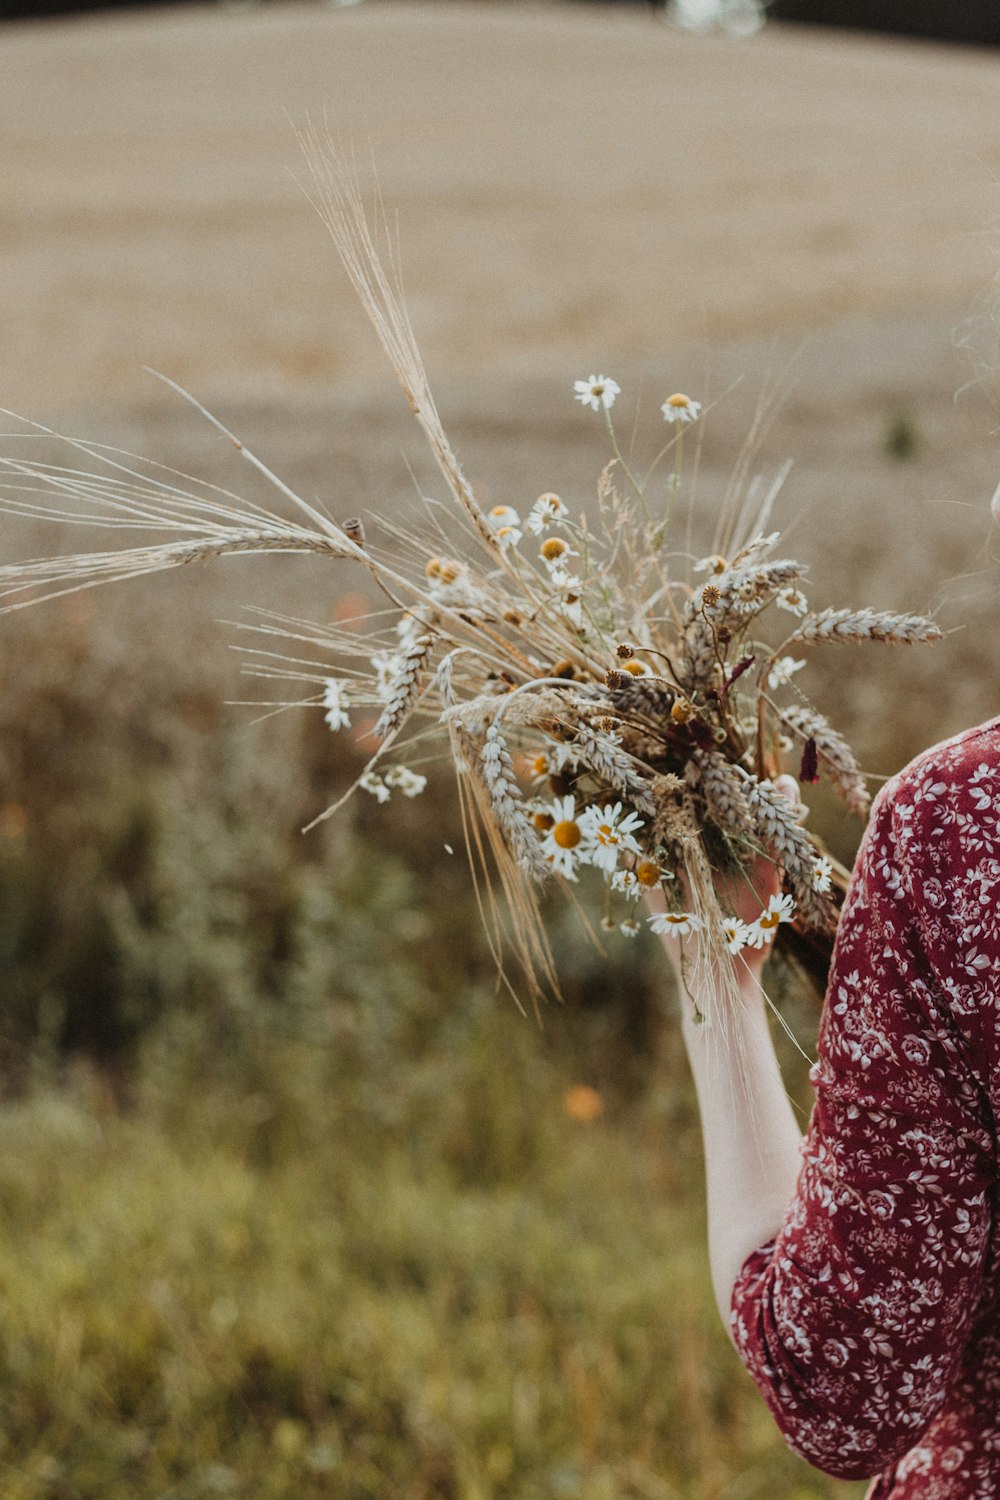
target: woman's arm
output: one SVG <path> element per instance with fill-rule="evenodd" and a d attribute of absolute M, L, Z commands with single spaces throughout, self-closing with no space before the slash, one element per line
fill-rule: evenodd
<path fill-rule="evenodd" d="M 716 1302 L 724 1325 L 731 1333 L 731 1299 L 738 1274 L 750 1254 L 775 1238 L 794 1190 L 801 1163 L 801 1135 L 782 1081 L 771 1038 L 761 977 L 769 950 L 745 949 L 732 959 L 740 1002 L 727 1004 L 717 990 L 716 978 L 696 935 L 685 941 L 663 936 L 663 946 L 677 979 L 683 1022 L 683 1034 L 698 1099 L 707 1181 L 709 1256 Z M 775 867 L 761 860 L 750 883 L 734 883 L 723 895 L 738 917 L 752 922 L 779 887 Z M 797 783 L 785 775 L 775 784 L 794 804 L 799 802 Z"/>
<path fill-rule="evenodd" d="M 744 964 L 738 955 L 740 1006 L 721 1014 L 705 967 L 695 953 L 685 965 L 682 983 L 683 1032 L 698 1097 L 707 1180 L 709 1254 L 715 1296 L 724 1325 L 729 1329 L 733 1289 L 741 1269 L 750 1254 L 776 1237 L 795 1187 L 801 1163 L 801 1135 L 783 1085 L 770 1034 L 759 974 L 763 959 Z M 707 1020 L 695 1020 L 696 1008 Z"/>

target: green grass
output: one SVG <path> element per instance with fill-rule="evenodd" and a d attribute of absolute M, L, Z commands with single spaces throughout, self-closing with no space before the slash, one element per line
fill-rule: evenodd
<path fill-rule="evenodd" d="M 321 1096 L 300 1132 L 290 1128 L 286 1101 L 260 1090 L 194 1089 L 170 1125 L 152 1097 L 124 1116 L 86 1072 L 70 1087 L 9 1105 L 0 1119 L 0 1283 L 5 1329 L 0 1388 L 5 1413 L 0 1468 L 8 1498 L 161 1496 L 510 1497 L 818 1497 L 861 1493 L 817 1476 L 786 1452 L 718 1325 L 706 1274 L 695 1138 L 682 1113 L 654 1107 L 583 1126 L 561 1110 L 558 1066 L 539 1057 L 532 1032 L 511 1018 L 484 1022 L 492 1065 L 503 1078 L 486 1135 L 476 1138 L 480 1080 L 458 1058 L 444 1122 L 382 1135 Z M 311 1063 L 283 1044 L 272 1059 L 277 1077 Z M 480 1151 L 486 1186 L 469 1168 Z"/>

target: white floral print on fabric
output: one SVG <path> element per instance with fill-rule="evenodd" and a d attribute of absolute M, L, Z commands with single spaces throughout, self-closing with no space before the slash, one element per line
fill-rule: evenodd
<path fill-rule="evenodd" d="M 813 1077 L 816 1095 L 797 1188 L 777 1240 L 748 1257 L 733 1292 L 732 1326 L 738 1349 L 790 1446 L 817 1467 L 845 1479 L 877 1475 L 869 1500 L 995 1500 L 1000 1494 L 1000 1253 L 993 1230 L 997 1158 L 995 1117 L 1000 1093 L 1000 721 L 994 721 L 926 752 L 887 785 L 876 801 L 841 917 Z"/>

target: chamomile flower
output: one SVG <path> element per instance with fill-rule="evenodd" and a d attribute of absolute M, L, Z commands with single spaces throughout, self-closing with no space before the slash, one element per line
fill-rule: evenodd
<path fill-rule="evenodd" d="M 618 662 L 618 670 L 626 672 L 635 677 L 650 677 L 655 675 L 647 662 L 635 657 L 631 657 Z"/>
<path fill-rule="evenodd" d="M 516 546 L 522 539 L 523 532 L 516 526 L 512 525 L 506 525 L 498 528 L 495 532 L 496 540 L 503 551 Z"/>
<path fill-rule="evenodd" d="M 797 616 L 802 617 L 808 612 L 808 602 L 802 591 L 792 585 L 778 591 L 775 597 L 775 602 L 777 606 Z"/>
<path fill-rule="evenodd" d="M 498 504 L 490 509 L 487 515 L 487 522 L 496 533 L 506 527 L 520 528 L 521 522 L 518 512 L 512 507 L 506 504 Z"/>
<path fill-rule="evenodd" d="M 553 822 L 545 832 L 542 842 L 542 850 L 555 872 L 574 882 L 577 878 L 577 866 L 581 860 L 585 860 L 584 835 L 581 816 L 577 817 L 575 797 L 571 794 L 554 800 L 548 809 Z"/>
<path fill-rule="evenodd" d="M 586 380 L 578 380 L 574 382 L 575 399 L 595 411 L 610 409 L 621 390 L 620 386 L 612 378 L 602 375 L 592 375 Z"/>
<path fill-rule="evenodd" d="M 673 875 L 669 872 L 662 869 L 655 859 L 645 856 L 636 861 L 634 873 L 639 884 L 645 891 L 655 889 L 666 879 L 674 879 Z"/>
<path fill-rule="evenodd" d="M 723 919 L 720 928 L 720 934 L 727 952 L 733 955 L 737 954 L 748 945 L 749 937 L 749 925 L 735 917 L 728 917 Z"/>
<path fill-rule="evenodd" d="M 768 674 L 768 687 L 773 690 L 789 684 L 793 675 L 806 666 L 805 660 L 785 656 L 775 662 Z"/>
<path fill-rule="evenodd" d="M 557 494 L 547 493 L 539 497 L 533 505 L 526 519 L 526 529 L 536 535 L 546 531 L 552 525 L 565 519 L 569 514 L 568 508 Z"/>
<path fill-rule="evenodd" d="M 684 912 L 665 912 L 648 917 L 647 921 L 653 932 L 659 935 L 668 934 L 677 937 L 686 937 L 701 930 L 702 922 L 695 914 Z"/>
<path fill-rule="evenodd" d="M 636 900 L 642 895 L 643 889 L 634 870 L 628 869 L 616 870 L 610 881 L 612 889 Z"/>
<path fill-rule="evenodd" d="M 589 862 L 608 872 L 615 872 L 621 853 L 642 854 L 634 835 L 643 825 L 643 820 L 634 812 L 624 813 L 622 803 L 611 804 L 588 807 L 580 817 L 579 824 L 583 834 Z"/>
<path fill-rule="evenodd" d="M 560 562 L 549 568 L 551 582 L 557 588 L 562 590 L 568 594 L 579 595 L 583 588 L 582 580 L 577 576 L 569 572 Z"/>
<path fill-rule="evenodd" d="M 754 923 L 749 924 L 746 939 L 746 945 L 759 949 L 772 940 L 780 924 L 792 921 L 796 903 L 791 896 L 784 894 L 771 896 L 766 907 Z"/>
<path fill-rule="evenodd" d="M 556 536 L 552 536 L 545 539 L 539 549 L 539 554 L 543 562 L 550 570 L 565 566 L 565 561 L 573 557 L 578 557 L 579 553 L 573 550 L 564 538 Z"/>
<path fill-rule="evenodd" d="M 390 789 L 377 773 L 370 771 L 363 774 L 358 783 L 361 788 L 375 797 L 378 803 L 382 804 L 388 801 L 391 795 Z"/>
<path fill-rule="evenodd" d="M 641 924 L 634 918 L 626 918 L 619 923 L 619 931 L 624 937 L 632 938 L 637 937 L 641 930 Z"/>
<path fill-rule="evenodd" d="M 349 704 L 347 693 L 349 683 L 345 680 L 329 678 L 324 681 L 322 704 L 325 710 L 324 719 L 333 732 L 352 725 L 347 711 Z"/>
<path fill-rule="evenodd" d="M 725 572 L 728 566 L 727 560 L 723 556 L 715 554 L 702 559 L 694 565 L 693 571 L 697 573 L 706 572 L 716 576 Z"/>
<path fill-rule="evenodd" d="M 825 893 L 830 890 L 832 882 L 833 864 L 830 858 L 823 856 L 818 856 L 814 862 L 810 874 L 810 882 L 814 890 L 820 893 Z"/>
<path fill-rule="evenodd" d="M 689 423 L 696 420 L 702 408 L 700 403 L 681 393 L 671 395 L 661 406 L 661 411 L 665 420 L 670 423 Z"/>
<path fill-rule="evenodd" d="M 577 756 L 572 746 L 552 743 L 546 746 L 535 754 L 527 758 L 526 770 L 532 781 L 537 785 L 541 785 L 551 777 L 559 774 L 566 769 L 576 769 Z"/>

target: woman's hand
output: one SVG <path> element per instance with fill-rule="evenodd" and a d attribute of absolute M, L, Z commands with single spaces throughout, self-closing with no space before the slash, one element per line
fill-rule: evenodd
<path fill-rule="evenodd" d="M 760 857 L 747 873 L 720 880 L 716 886 L 721 909 L 748 925 L 754 923 L 766 908 L 771 898 L 779 894 L 781 887 L 780 873 L 773 861 Z M 759 948 L 746 946 L 732 957 L 740 987 L 759 992 L 762 972 L 771 951 L 772 943 L 770 939 Z M 687 939 L 675 937 L 668 932 L 660 935 L 664 950 L 676 974 L 680 979 L 682 951 L 690 967 L 698 968 L 701 938 L 696 934 Z M 806 813 L 794 777 L 782 774 L 774 783 L 776 788 L 799 808 L 800 819 Z M 646 894 L 646 905 L 651 914 L 661 914 L 666 908 L 663 890 L 659 888 Z"/>

